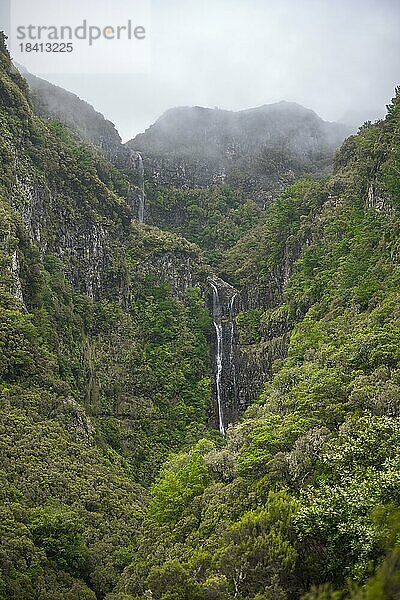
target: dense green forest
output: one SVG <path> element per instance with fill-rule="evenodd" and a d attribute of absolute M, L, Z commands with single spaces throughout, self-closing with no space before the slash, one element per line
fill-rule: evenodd
<path fill-rule="evenodd" d="M 142 225 L 133 219 L 130 180 L 96 149 L 60 123 L 45 122 L 34 114 L 26 83 L 12 65 L 2 37 L 0 51 L 0 370 L 0 479 L 0 598 L 6 600 L 229 600 L 397 600 L 400 593 L 400 88 L 382 121 L 365 124 L 356 135 L 349 137 L 336 154 L 332 176 L 324 180 L 299 179 L 263 210 L 242 192 L 224 185 L 202 190 L 165 189 L 148 182 L 146 190 L 154 224 Z M 206 280 L 211 274 L 221 276 L 238 290 L 257 290 L 258 305 L 242 303 L 235 319 L 241 346 L 256 357 L 281 340 L 285 355 L 275 360 L 254 401 L 222 437 L 215 428 L 210 361 L 213 330 Z"/>

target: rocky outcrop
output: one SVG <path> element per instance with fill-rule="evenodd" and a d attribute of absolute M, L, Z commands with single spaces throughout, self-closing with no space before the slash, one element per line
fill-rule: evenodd
<path fill-rule="evenodd" d="M 69 396 L 63 401 L 57 409 L 57 419 L 64 423 L 66 428 L 75 438 L 89 446 L 94 445 L 95 429 L 90 418 L 84 409 L 73 397 Z"/>
<path fill-rule="evenodd" d="M 98 299 L 106 286 L 106 270 L 109 257 L 108 247 L 109 241 L 109 235 L 107 226 L 84 214 L 77 211 L 70 211 L 63 202 L 57 189 L 51 191 L 48 187 L 27 181 L 17 181 L 10 199 L 11 203 L 20 214 L 32 241 L 38 248 L 41 256 L 51 253 L 63 261 L 65 274 L 70 282 L 77 291 L 85 293 L 93 299 Z M 21 196 L 25 199 L 22 207 L 18 205 L 18 200 Z"/>
<path fill-rule="evenodd" d="M 129 266 L 129 273 L 114 272 L 116 245 L 122 249 L 132 231 L 126 214 L 117 230 L 107 218 L 85 214 L 75 207 L 71 212 L 59 196 L 60 190 L 19 178 L 12 199 L 41 254 L 53 253 L 62 261 L 66 275 L 74 288 L 96 300 L 112 295 L 127 307 L 132 293 L 132 278 L 138 285 L 143 277 L 168 282 L 174 295 L 182 298 L 189 287 L 200 286 L 214 320 L 210 359 L 214 385 L 215 410 L 214 419 L 222 433 L 256 397 L 262 385 L 271 375 L 273 361 L 285 355 L 291 323 L 287 314 L 273 312 L 282 299 L 282 292 L 290 278 L 294 264 L 301 250 L 301 242 L 286 246 L 281 262 L 268 276 L 249 283 L 239 290 L 217 277 L 207 278 L 207 271 L 201 263 L 197 250 L 167 242 L 145 252 L 142 259 Z M 25 74 L 31 89 L 35 111 L 45 119 L 60 121 L 75 130 L 82 139 L 98 147 L 104 156 L 124 174 L 129 184 L 126 196 L 132 218 L 141 224 L 146 220 L 144 175 L 156 185 L 183 188 L 207 187 L 226 182 L 240 187 L 257 199 L 262 206 L 299 175 L 319 176 L 329 170 L 333 152 L 347 132 L 339 125 L 324 122 L 314 112 L 292 103 L 281 103 L 238 112 L 204 109 L 199 107 L 170 110 L 143 134 L 124 146 L 114 125 L 77 96 L 29 74 Z M 237 316 L 252 310 L 264 310 L 264 322 L 261 340 L 241 340 Z M 369 201 L 381 206 L 377 191 L 370 191 Z M 12 293 L 22 297 L 22 290 L 16 284 Z M 11 269 L 17 274 L 19 266 L 16 258 Z M 23 206 L 17 204 L 22 196 L 25 200 Z"/>
<path fill-rule="evenodd" d="M 155 253 L 137 265 L 136 270 L 138 276 L 145 277 L 150 275 L 159 281 L 164 280 L 170 285 L 175 296 L 182 297 L 189 287 L 202 286 L 203 288 L 206 275 L 205 267 L 199 262 L 199 257 L 189 251 L 173 251 L 161 250 Z"/>
<path fill-rule="evenodd" d="M 294 324 L 293 318 L 282 303 L 284 290 L 292 275 L 295 264 L 305 246 L 311 242 L 305 233 L 301 238 L 286 244 L 280 261 L 267 275 L 256 278 L 237 290 L 215 277 L 221 298 L 226 300 L 221 303 L 222 321 L 225 325 L 222 332 L 232 331 L 232 341 L 228 341 L 229 336 L 225 332 L 224 347 L 230 346 L 233 357 L 234 373 L 224 366 L 222 379 L 223 397 L 227 405 L 225 409 L 228 423 L 236 421 L 241 412 L 256 400 L 263 386 L 272 376 L 272 369 L 274 362 L 286 356 L 290 334 Z M 252 321 L 257 331 L 256 337 L 250 336 L 241 322 Z M 228 301 L 233 295 L 234 290 L 233 311 L 228 309 Z M 215 357 L 216 347 L 214 343 L 213 349 L 215 366 Z"/>
<path fill-rule="evenodd" d="M 17 250 L 14 250 L 11 257 L 11 264 L 9 269 L 11 274 L 12 279 L 12 283 L 10 287 L 10 291 L 12 295 L 17 301 L 21 307 L 25 310 L 25 304 L 23 294 L 21 281 L 20 276 L 20 267 L 18 255 Z"/>
<path fill-rule="evenodd" d="M 9 208 L 1 205 L 0 210 L 0 276 L 3 289 L 16 301 L 18 308 L 25 313 L 26 309 L 21 278 L 21 271 L 19 251 L 19 233 L 15 221 L 15 216 Z"/>
<path fill-rule="evenodd" d="M 251 286 L 238 290 L 215 275 L 208 278 L 208 305 L 213 318 L 214 332 L 211 339 L 210 358 L 213 375 L 214 405 L 214 422 L 222 434 L 230 424 L 235 423 L 242 412 L 255 401 L 263 385 L 272 375 L 272 366 L 275 360 L 285 358 L 293 323 L 286 311 L 279 307 L 282 297 L 282 292 L 287 282 L 288 270 L 293 268 L 294 262 L 298 256 L 299 248 L 295 251 L 286 250 L 286 257 L 281 266 L 264 284 L 263 288 L 258 287 L 256 282 Z M 242 339 L 238 322 L 240 316 L 254 310 L 260 310 L 263 315 L 262 338 L 258 340 Z M 289 266 L 289 253 L 293 262 Z"/>
<path fill-rule="evenodd" d="M 368 207 L 384 213 L 388 215 L 392 212 L 392 208 L 388 196 L 379 187 L 376 182 L 371 182 L 368 189 L 368 201 L 367 203 Z"/>
<path fill-rule="evenodd" d="M 177 156 L 172 153 L 166 156 L 160 155 L 149 155 L 142 151 L 144 158 L 146 177 L 156 185 L 161 186 L 176 187 L 185 189 L 198 188 L 205 188 L 214 185 L 223 184 L 226 180 L 226 172 L 225 167 L 221 159 L 217 157 L 210 159 L 206 157 L 191 157 Z"/>

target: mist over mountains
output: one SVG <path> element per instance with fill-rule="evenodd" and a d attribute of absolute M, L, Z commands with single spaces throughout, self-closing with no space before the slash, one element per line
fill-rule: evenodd
<path fill-rule="evenodd" d="M 142 154 L 147 178 L 157 184 L 188 187 L 206 187 L 217 183 L 232 182 L 247 193 L 254 193 L 262 205 L 298 176 L 322 177 L 330 172 L 334 151 L 352 130 L 346 125 L 324 121 L 313 111 L 295 103 L 283 101 L 237 112 L 199 107 L 180 107 L 172 108 L 159 117 L 153 125 L 123 146 L 116 128 L 90 105 L 73 94 L 38 77 L 25 73 L 37 112 L 45 118 L 57 119 L 76 129 L 85 139 L 102 148 L 108 158 L 120 164 L 127 160 L 125 147 Z"/>
<path fill-rule="evenodd" d="M 140 151 L 143 155 L 148 177 L 159 184 L 203 187 L 220 182 L 232 182 L 248 193 L 253 192 L 262 203 L 282 189 L 284 185 L 300 176 L 321 177 L 329 172 L 334 152 L 351 130 L 345 125 L 323 121 L 316 113 L 295 103 L 282 101 L 278 103 L 235 112 L 199 107 L 182 107 L 170 109 L 143 133 L 126 144 Z"/>

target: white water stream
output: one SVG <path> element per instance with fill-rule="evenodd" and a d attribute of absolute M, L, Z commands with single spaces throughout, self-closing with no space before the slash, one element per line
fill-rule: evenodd
<path fill-rule="evenodd" d="M 222 399 L 222 383 L 221 385 L 223 362 L 223 340 L 221 318 L 222 313 L 218 289 L 214 283 L 210 281 L 210 284 L 213 290 L 213 312 L 214 326 L 216 333 L 217 341 L 216 364 L 216 388 L 218 412 L 219 428 L 221 434 L 225 434 L 225 427 L 223 410 Z"/>

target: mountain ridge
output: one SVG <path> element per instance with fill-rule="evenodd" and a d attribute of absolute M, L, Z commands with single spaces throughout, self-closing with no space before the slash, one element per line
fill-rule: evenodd
<path fill-rule="evenodd" d="M 77 130 L 85 140 L 99 147 L 108 159 L 128 174 L 133 185 L 138 188 L 133 201 L 138 215 L 143 194 L 142 154 L 147 180 L 173 187 L 202 188 L 225 182 L 230 183 L 255 196 L 260 205 L 264 205 L 294 179 L 302 176 L 321 177 L 327 175 L 331 168 L 334 152 L 351 129 L 345 125 L 323 120 L 316 112 L 297 103 L 284 100 L 237 111 L 196 106 L 171 107 L 143 132 L 123 144 L 115 126 L 91 105 L 75 94 L 26 72 L 25 77 L 29 84 L 36 112 L 45 119 L 58 120 Z"/>
<path fill-rule="evenodd" d="M 177 107 L 167 110 L 150 127 L 127 142 L 126 146 L 139 151 L 143 157 L 148 179 L 158 185 L 164 185 L 172 187 L 205 188 L 222 182 L 231 183 L 256 198 L 259 204 L 263 205 L 278 194 L 289 183 L 301 176 L 322 177 L 328 174 L 331 168 L 334 152 L 351 130 L 343 125 L 325 121 L 312 110 L 295 103 L 284 101 L 277 103 L 236 111 L 199 107 Z"/>

